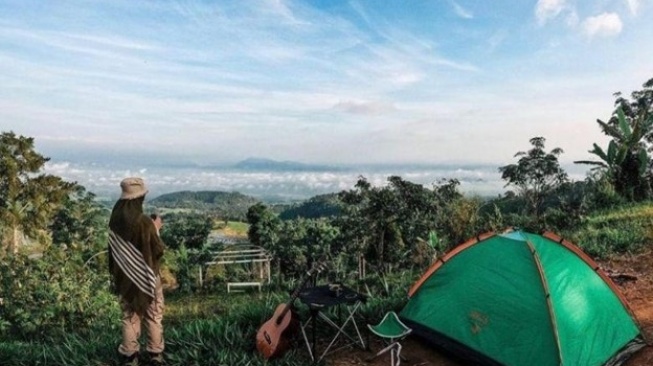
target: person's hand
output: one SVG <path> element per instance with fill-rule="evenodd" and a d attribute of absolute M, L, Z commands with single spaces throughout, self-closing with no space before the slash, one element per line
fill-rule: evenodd
<path fill-rule="evenodd" d="M 157 218 L 153 220 L 154 226 L 155 226 L 157 230 L 160 230 L 163 224 L 160 216 L 157 217 Z"/>

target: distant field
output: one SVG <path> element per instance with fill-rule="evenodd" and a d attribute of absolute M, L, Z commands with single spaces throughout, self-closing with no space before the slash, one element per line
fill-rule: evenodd
<path fill-rule="evenodd" d="M 156 212 L 162 215 L 169 214 L 190 213 L 194 213 L 199 211 L 197 209 L 181 208 L 174 208 L 160 207 L 162 208 L 157 208 Z"/>
<path fill-rule="evenodd" d="M 232 238 L 236 238 L 243 239 L 247 237 L 248 227 L 249 229 L 249 224 L 242 222 L 233 221 L 229 221 L 225 227 L 223 220 L 216 224 L 215 228 L 212 232 L 212 235 L 225 237 Z"/>

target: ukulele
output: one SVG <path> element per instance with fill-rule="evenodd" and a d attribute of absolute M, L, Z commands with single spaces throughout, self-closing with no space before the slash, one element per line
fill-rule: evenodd
<path fill-rule="evenodd" d="M 288 302 L 284 303 L 278 305 L 272 317 L 261 326 L 256 335 L 256 346 L 258 351 L 262 354 L 265 359 L 269 359 L 281 356 L 287 351 L 290 345 L 290 331 L 295 328 L 297 320 L 293 318 L 293 313 L 291 310 L 292 304 L 310 278 L 315 274 L 320 272 L 326 268 L 326 262 L 320 262 L 308 271 L 298 287 L 293 292 Z"/>

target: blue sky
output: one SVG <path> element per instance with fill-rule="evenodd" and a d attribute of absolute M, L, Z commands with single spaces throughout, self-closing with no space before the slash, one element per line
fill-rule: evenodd
<path fill-rule="evenodd" d="M 310 163 L 484 163 L 502 165 L 513 162 L 514 152 L 528 149 L 530 137 L 546 136 L 548 148 L 563 147 L 563 163 L 586 158 L 593 142 L 606 142 L 594 120 L 609 118 L 617 90 L 629 94 L 653 76 L 653 0 L 599 0 L 479 1 L 449 0 L 287 1 L 283 0 L 195 1 L 54 1 L 0 0 L 0 129 L 36 138 L 37 149 L 57 162 L 92 161 L 230 163 L 253 156 Z"/>

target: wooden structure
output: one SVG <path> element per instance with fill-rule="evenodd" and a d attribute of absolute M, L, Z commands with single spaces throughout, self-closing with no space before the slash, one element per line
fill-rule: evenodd
<path fill-rule="evenodd" d="M 271 279 L 271 263 L 272 257 L 264 248 L 247 243 L 248 244 L 237 244 L 229 246 L 220 252 L 216 252 L 214 258 L 210 261 L 205 263 L 205 265 L 233 265 L 237 264 L 249 266 L 253 277 L 249 281 L 231 282 L 227 282 L 227 291 L 230 292 L 236 288 L 249 287 L 258 287 L 259 292 L 264 283 L 270 283 Z M 202 281 L 201 268 L 200 270 L 200 284 Z"/>

